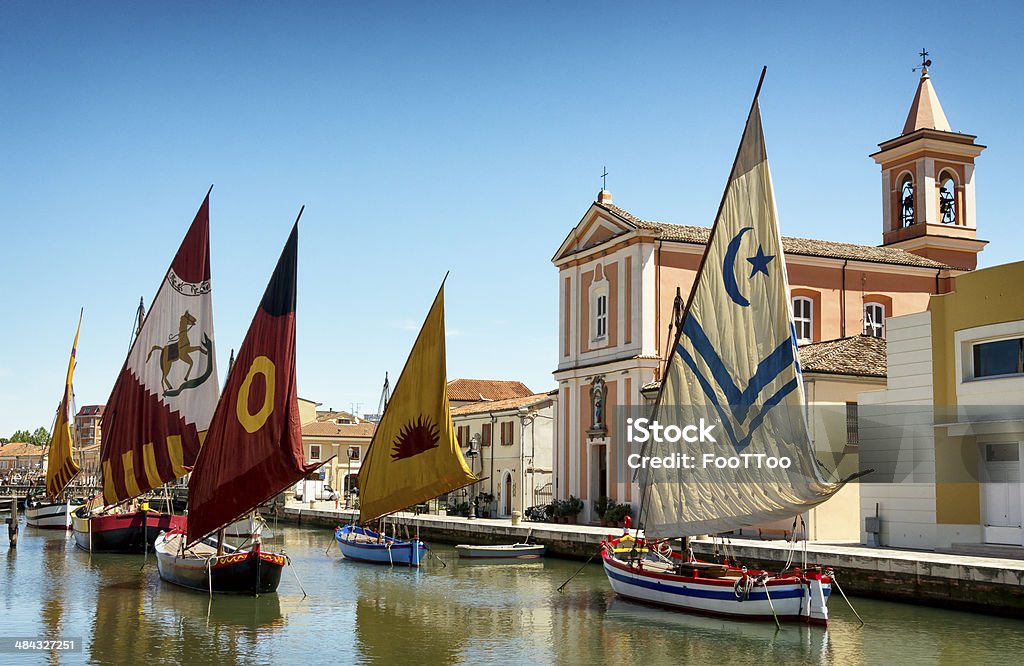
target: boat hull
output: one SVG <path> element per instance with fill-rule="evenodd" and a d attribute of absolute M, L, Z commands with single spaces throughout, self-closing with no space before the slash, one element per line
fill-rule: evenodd
<path fill-rule="evenodd" d="M 82 505 L 78 503 L 70 503 L 66 502 L 56 503 L 41 501 L 29 501 L 25 509 L 26 519 L 27 524 L 35 528 L 65 530 L 70 529 L 72 525 L 72 514 Z"/>
<path fill-rule="evenodd" d="M 219 555 L 213 554 L 180 555 L 177 543 L 167 534 L 160 534 L 154 545 L 160 577 L 165 581 L 183 587 L 204 592 L 257 595 L 276 592 L 287 560 L 284 555 L 255 549 L 239 550 Z"/>
<path fill-rule="evenodd" d="M 185 531 L 187 524 L 186 517 L 149 511 L 138 511 L 131 513 L 88 516 L 81 510 L 72 515 L 72 521 L 76 546 L 91 552 L 128 553 L 143 553 L 152 548 L 155 540 L 162 531 L 178 530 Z"/>
<path fill-rule="evenodd" d="M 605 550 L 602 554 L 604 569 L 613 590 L 623 598 L 680 611 L 748 620 L 762 620 L 797 621 L 811 624 L 828 625 L 827 599 L 830 593 L 830 580 L 826 577 L 820 576 L 808 578 L 789 576 L 768 580 L 767 586 L 757 585 L 745 593 L 737 592 L 737 577 L 711 578 L 660 573 L 636 567 L 613 556 Z"/>
<path fill-rule="evenodd" d="M 464 559 L 535 559 L 544 555 L 545 545 L 529 544 L 510 544 L 506 545 L 478 546 L 474 545 L 459 545 L 455 547 L 459 558 Z"/>
<path fill-rule="evenodd" d="M 418 540 L 400 540 L 385 536 L 379 536 L 375 531 L 357 526 L 349 525 L 337 529 L 335 535 L 340 550 L 346 559 L 370 563 L 400 566 L 418 567 L 427 550 L 425 544 Z"/>

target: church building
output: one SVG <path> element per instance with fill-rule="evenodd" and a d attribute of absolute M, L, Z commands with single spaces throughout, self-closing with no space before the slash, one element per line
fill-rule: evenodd
<path fill-rule="evenodd" d="M 974 269 L 985 242 L 976 237 L 974 160 L 984 148 L 972 135 L 954 132 L 945 117 L 929 75 L 924 69 L 901 135 L 882 143 L 871 157 L 881 166 L 882 232 L 879 247 L 783 236 L 795 328 L 806 380 L 842 376 L 832 391 L 816 397 L 808 388 L 808 399 L 855 405 L 858 392 L 877 387 L 885 368 L 857 370 L 865 358 L 884 359 L 885 318 L 925 311 L 931 295 L 950 292 L 956 276 Z M 646 405 L 655 397 L 683 300 L 689 296 L 710 231 L 709 227 L 644 220 L 614 203 L 610 192 L 603 188 L 551 259 L 558 270 L 559 307 L 558 362 L 554 375 L 557 385 L 557 419 L 553 460 L 556 498 L 581 497 L 586 507 L 581 520 L 593 520 L 593 501 L 606 496 L 638 507 L 639 494 L 626 465 L 627 447 L 615 437 L 616 407 Z M 856 436 L 838 447 L 856 446 Z"/>

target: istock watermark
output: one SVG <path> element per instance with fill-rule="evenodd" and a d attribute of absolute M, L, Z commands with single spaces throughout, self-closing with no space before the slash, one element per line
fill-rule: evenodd
<path fill-rule="evenodd" d="M 692 454 L 676 452 L 663 456 L 653 456 L 634 453 L 627 456 L 627 465 L 632 469 L 763 469 L 787 469 L 793 464 L 789 457 L 773 456 L 763 453 L 740 453 L 736 455 L 724 456 L 713 453 Z M 703 416 L 694 423 L 664 425 L 647 417 L 626 418 L 626 438 L 628 443 L 677 444 L 681 442 L 711 444 L 718 444 L 713 432 L 718 424 L 708 422 Z"/>
<path fill-rule="evenodd" d="M 635 453 L 627 456 L 627 465 L 632 469 L 763 469 L 788 469 L 792 463 L 791 459 L 785 456 L 777 457 L 764 454 L 740 454 L 733 456 L 721 456 L 714 454 L 702 454 L 699 458 L 695 455 L 677 453 L 666 456 L 645 456 Z"/>
<path fill-rule="evenodd" d="M 718 443 L 712 433 L 717 424 L 706 422 L 704 418 L 699 419 L 699 424 L 692 424 L 680 426 L 675 424 L 664 426 L 657 421 L 652 421 L 647 418 L 627 418 L 627 441 L 631 443 L 646 443 L 650 441 L 658 443 L 677 443 L 682 440 L 691 443 Z"/>

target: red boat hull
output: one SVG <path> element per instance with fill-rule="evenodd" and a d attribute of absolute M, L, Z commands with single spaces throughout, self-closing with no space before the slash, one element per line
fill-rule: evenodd
<path fill-rule="evenodd" d="M 82 510 L 73 516 L 73 527 L 76 545 L 85 550 L 92 552 L 131 553 L 143 553 L 152 548 L 156 537 L 163 531 L 168 531 L 172 529 L 185 530 L 187 526 L 187 519 L 183 516 L 147 511 L 139 511 L 132 513 L 87 516 Z"/>

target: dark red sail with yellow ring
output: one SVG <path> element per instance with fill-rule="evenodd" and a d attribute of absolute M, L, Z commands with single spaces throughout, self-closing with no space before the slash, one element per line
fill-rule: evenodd
<path fill-rule="evenodd" d="M 245 515 L 318 467 L 306 463 L 302 447 L 296 385 L 296 325 L 297 225 L 296 221 L 244 340 L 238 352 L 189 481 L 188 541 L 192 543 Z"/>

